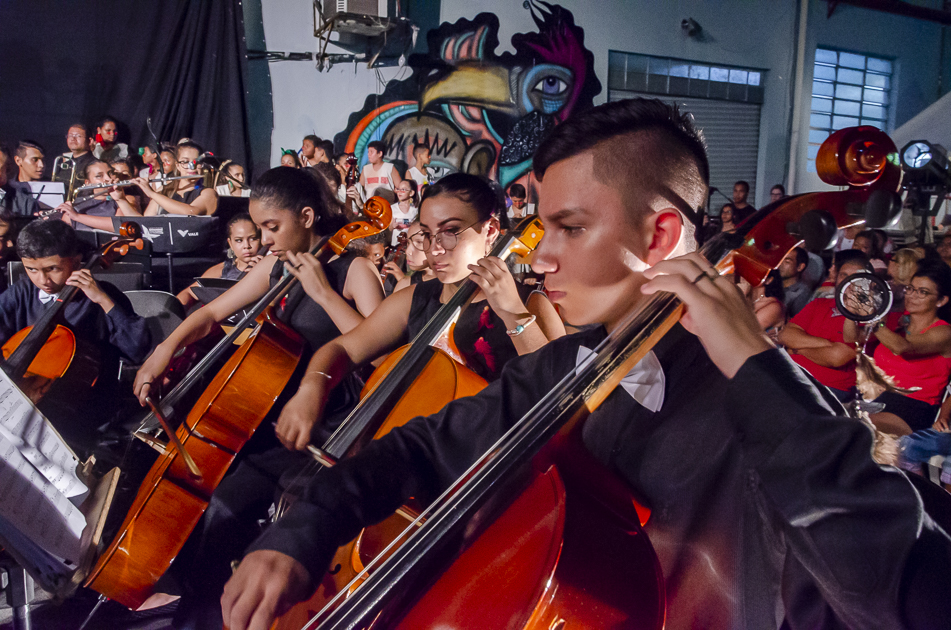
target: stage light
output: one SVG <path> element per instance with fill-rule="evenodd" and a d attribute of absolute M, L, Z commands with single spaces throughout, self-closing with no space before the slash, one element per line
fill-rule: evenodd
<path fill-rule="evenodd" d="M 905 146 L 901 155 L 901 160 L 904 167 L 910 169 L 917 169 L 924 168 L 933 158 L 933 150 L 929 143 L 921 141 L 914 141 Z"/>

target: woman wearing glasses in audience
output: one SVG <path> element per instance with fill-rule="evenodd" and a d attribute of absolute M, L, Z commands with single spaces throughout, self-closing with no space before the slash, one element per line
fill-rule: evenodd
<path fill-rule="evenodd" d="M 411 246 L 423 252 L 437 278 L 413 285 L 390 296 L 360 325 L 322 347 L 312 358 L 297 394 L 285 405 L 276 428 L 278 438 L 289 448 L 304 450 L 311 441 L 311 435 L 324 413 L 325 404 L 334 385 L 358 368 L 392 351 L 413 339 L 442 305 L 449 300 L 466 279 L 471 278 L 480 288 L 455 325 L 452 340 L 460 356 L 449 350 L 461 362 L 488 381 L 497 379 L 505 362 L 515 356 L 532 352 L 566 332 L 554 308 L 545 295 L 519 287 L 503 261 L 486 255 L 499 235 L 496 196 L 487 183 L 474 175 L 454 172 L 427 189 L 420 207 L 420 231 L 412 236 Z M 450 344 L 439 344 L 443 350 L 450 349 Z"/>
<path fill-rule="evenodd" d="M 391 245 L 397 245 L 399 234 L 406 231 L 416 218 L 418 211 L 417 184 L 413 179 L 407 179 L 402 181 L 396 186 L 397 204 L 392 205 L 393 218 L 390 227 L 392 234 Z"/>
<path fill-rule="evenodd" d="M 874 353 L 875 362 L 899 387 L 907 389 L 921 388 L 906 394 L 886 391 L 874 400 L 885 405 L 883 411 L 871 415 L 872 421 L 885 432 L 904 434 L 930 428 L 935 420 L 942 401 L 943 392 L 951 377 L 951 331 L 949 301 L 951 294 L 951 268 L 941 263 L 922 262 L 906 288 L 904 296 L 906 315 L 901 321 L 908 323 L 893 332 L 882 321 L 873 333 L 880 343 Z M 854 331 L 854 323 L 846 320 L 845 335 L 850 338 L 850 328 Z"/>
<path fill-rule="evenodd" d="M 190 141 L 184 141 L 176 147 L 177 174 L 187 178 L 174 181 L 170 196 L 155 192 L 144 178 L 137 177 L 134 181 L 145 196 L 150 200 L 143 215 L 150 216 L 167 214 L 186 215 L 213 215 L 217 208 L 218 196 L 214 189 L 204 187 L 198 163 L 198 158 L 202 151 L 201 147 Z"/>

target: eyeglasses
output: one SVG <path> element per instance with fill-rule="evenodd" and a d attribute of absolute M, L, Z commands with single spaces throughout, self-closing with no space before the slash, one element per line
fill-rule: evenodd
<path fill-rule="evenodd" d="M 66 138 L 75 139 L 81 139 L 85 138 L 85 134 L 67 134 Z"/>
<path fill-rule="evenodd" d="M 195 168 L 196 164 L 196 161 L 192 160 L 178 160 L 177 163 L 179 165 L 186 168 Z"/>
<path fill-rule="evenodd" d="M 396 188 L 396 191 L 399 192 L 412 192 L 412 189 L 408 188 Z"/>
<path fill-rule="evenodd" d="M 414 247 L 424 252 L 428 252 L 432 247 L 434 241 L 439 243 L 442 248 L 447 251 L 452 251 L 456 246 L 458 242 L 458 237 L 464 232 L 474 227 L 480 222 L 477 222 L 469 226 L 460 230 L 446 230 L 437 232 L 433 235 L 427 232 L 421 231 L 413 235 L 410 240 Z"/>
<path fill-rule="evenodd" d="M 930 291 L 910 285 L 905 285 L 905 295 L 914 295 L 916 294 L 922 297 L 926 297 L 934 295 L 937 295 L 937 292 Z"/>

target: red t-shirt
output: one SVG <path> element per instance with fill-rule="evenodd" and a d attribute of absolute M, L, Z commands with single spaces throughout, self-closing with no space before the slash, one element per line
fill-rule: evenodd
<path fill-rule="evenodd" d="M 908 397 L 933 405 L 940 404 L 945 389 L 951 376 L 951 360 L 938 354 L 901 356 L 895 354 L 882 344 L 875 350 L 874 357 L 879 367 L 894 379 L 897 385 L 904 388 L 921 387 L 919 391 L 907 394 Z M 922 332 L 936 326 L 948 326 L 948 322 L 940 319 Z M 896 326 L 889 326 L 894 331 Z"/>
<path fill-rule="evenodd" d="M 833 298 L 818 298 L 811 301 L 789 321 L 799 326 L 808 334 L 828 340 L 834 343 L 844 343 L 843 334 L 843 325 L 846 319 L 838 312 Z M 792 359 L 804 368 L 820 382 L 828 387 L 840 390 L 849 390 L 856 384 L 856 366 L 854 360 L 838 368 L 821 366 L 799 354 L 791 354 Z"/>

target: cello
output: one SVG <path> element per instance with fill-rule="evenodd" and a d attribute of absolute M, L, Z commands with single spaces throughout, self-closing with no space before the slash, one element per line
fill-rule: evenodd
<path fill-rule="evenodd" d="M 471 628 L 662 627 L 664 620 L 664 582 L 651 549 L 638 555 L 633 540 L 645 537 L 637 522 L 640 514 L 630 490 L 586 451 L 580 436 L 586 419 L 682 315 L 684 306 L 674 294 L 658 293 L 643 301 L 594 351 L 593 359 L 572 370 L 410 526 L 402 546 L 387 549 L 386 559 L 373 565 L 304 628 Z M 825 182 L 849 186 L 845 191 L 799 195 L 767 206 L 739 227 L 736 234 L 723 234 L 706 243 L 702 252 L 722 274 L 735 273 L 758 285 L 798 242 L 829 245 L 837 228 L 860 224 L 884 225 L 896 210 L 895 194 L 901 179 L 893 142 L 877 129 L 867 127 L 837 131 L 821 148 L 816 164 Z"/>
<path fill-rule="evenodd" d="M 16 332 L 2 347 L 4 362 L 2 368 L 45 413 L 58 417 L 57 410 L 63 411 L 75 408 L 74 404 L 66 405 L 67 401 L 74 403 L 76 398 L 95 384 L 99 373 L 99 351 L 91 344 L 78 339 L 69 328 L 61 324 L 65 308 L 80 290 L 77 286 L 65 286 L 54 302 L 34 324 Z M 134 223 L 122 223 L 118 238 L 107 243 L 86 262 L 82 269 L 107 268 L 131 249 L 141 250 L 144 246 L 139 225 Z"/>
<path fill-rule="evenodd" d="M 238 326 L 182 380 L 163 402 L 163 407 L 181 398 L 250 322 L 259 324 L 247 340 L 238 348 L 208 385 L 176 432 L 171 430 L 159 405 L 152 403 L 152 414 L 164 425 L 174 448 L 164 448 L 147 474 L 116 536 L 103 552 L 84 585 L 135 610 L 153 593 L 154 586 L 176 557 L 208 505 L 210 497 L 246 441 L 250 438 L 294 373 L 304 353 L 304 340 L 292 329 L 279 320 L 273 307 L 298 281 L 288 274 L 262 297 Z M 311 252 L 319 258 L 341 253 L 351 241 L 383 230 L 392 218 L 389 204 L 381 198 L 371 198 L 365 206 L 370 222 L 349 223 L 333 235 L 322 238 Z"/>

